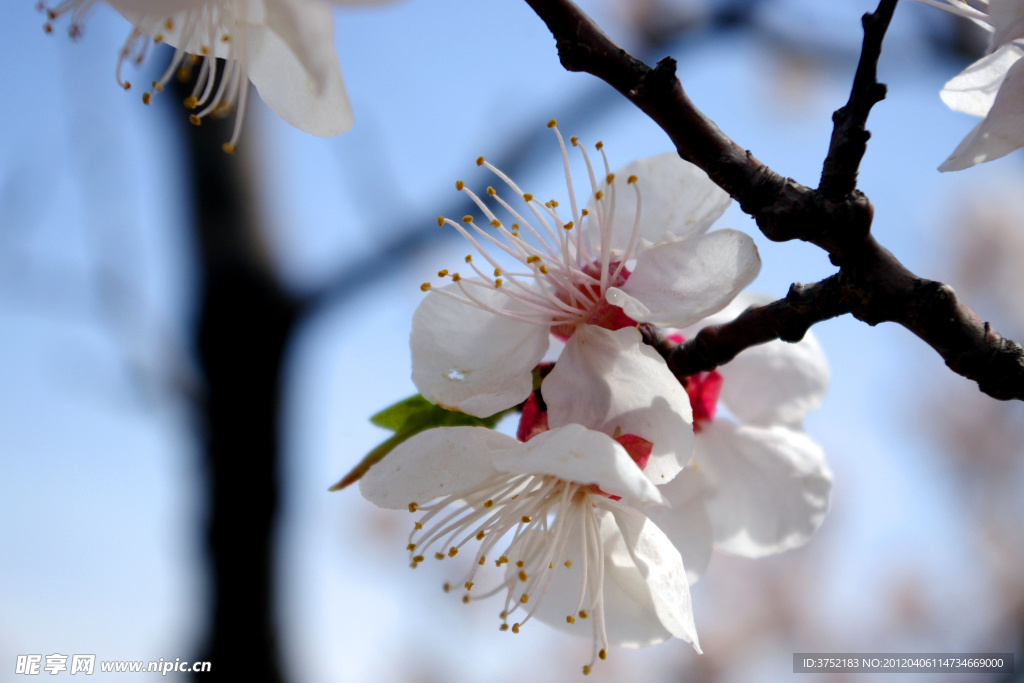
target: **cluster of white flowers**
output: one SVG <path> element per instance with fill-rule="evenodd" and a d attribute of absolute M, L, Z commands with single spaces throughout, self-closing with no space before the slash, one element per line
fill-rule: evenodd
<path fill-rule="evenodd" d="M 117 58 L 116 82 L 127 91 L 132 84 L 121 75 L 125 61 L 141 61 L 150 45 L 163 42 L 176 49 L 168 67 L 143 95 L 145 104 L 177 74 L 190 78 L 193 66 L 199 69 L 193 92 L 184 100 L 192 123 L 198 126 L 205 117 L 236 111 L 234 133 L 222 148 L 232 153 L 240 137 L 250 80 L 262 98 L 284 121 L 306 132 L 323 137 L 336 136 L 352 127 L 352 114 L 332 41 L 331 3 L 326 0 L 106 0 L 133 25 Z M 69 34 L 77 38 L 86 15 L 99 0 L 63 0 L 55 6 L 38 5 L 47 15 L 44 31 L 52 32 L 52 21 L 65 16 L 70 18 Z M 332 0 L 340 4 L 368 4 L 378 0 Z M 225 60 L 220 74 L 217 58 Z"/>
<path fill-rule="evenodd" d="M 952 109 L 983 118 L 940 167 L 939 171 L 957 171 L 998 158 L 1024 146 L 1024 62 L 1019 61 L 1024 54 L 1024 3 L 1020 0 L 978 0 L 979 9 L 968 4 L 963 0 L 918 0 L 969 19 L 991 32 L 989 53 L 971 65 L 945 85 L 939 96 Z"/>
<path fill-rule="evenodd" d="M 800 546 L 820 524 L 828 505 L 831 476 L 821 450 L 800 431 L 800 422 L 823 398 L 829 375 L 822 352 L 811 336 L 794 345 L 777 342 L 750 350 L 720 370 L 678 381 L 656 350 L 644 344 L 636 324 L 648 321 L 687 335 L 736 315 L 750 300 L 736 296 L 757 274 L 761 261 L 748 235 L 729 229 L 708 230 L 731 201 L 703 172 L 672 153 L 639 160 L 612 174 L 599 142 L 603 163 L 598 171 L 576 137 L 568 142 L 581 153 L 589 178 L 589 199 L 584 209 L 576 202 L 566 142 L 551 121 L 562 151 L 570 208 L 564 217 L 556 201 L 541 202 L 480 157 L 476 163 L 493 173 L 507 192 L 488 187 L 485 199 L 456 182 L 486 217 L 481 226 L 473 216 L 437 222 L 455 228 L 474 246 L 486 267 L 466 255 L 467 277 L 443 269 L 437 275 L 452 282 L 441 289 L 423 284 L 427 296 L 415 313 L 410 340 L 414 382 L 424 397 L 443 407 L 481 417 L 522 405 L 517 439 L 482 427 L 437 427 L 403 442 L 361 479 L 361 494 L 379 506 L 419 513 L 407 545 L 411 565 L 456 557 L 468 543 L 477 542 L 464 576 L 444 587 L 459 590 L 465 603 L 504 593 L 500 629 L 516 633 L 532 619 L 593 638 L 593 654 L 583 673 L 607 656 L 607 646 L 644 647 L 676 636 L 699 648 L 688 586 L 706 569 L 713 547 L 751 558 Z M 536 392 L 532 374 L 554 338 L 566 344 Z M 499 572 L 488 587 L 474 589 L 492 561 Z M 715 417 L 719 400 L 737 422 Z M 507 271 L 494 253 L 521 265 Z"/>

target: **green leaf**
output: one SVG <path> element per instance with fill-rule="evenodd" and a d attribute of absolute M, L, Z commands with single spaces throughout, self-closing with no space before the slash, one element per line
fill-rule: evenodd
<path fill-rule="evenodd" d="M 446 426 L 473 426 L 493 429 L 505 414 L 516 411 L 519 407 L 513 407 L 485 418 L 479 418 L 460 412 L 447 410 L 431 403 L 418 394 L 386 408 L 369 419 L 372 423 L 395 432 L 394 435 L 379 445 L 363 458 L 359 464 L 329 490 L 334 491 L 344 488 L 358 480 L 367 472 L 372 465 L 378 462 L 400 444 L 418 433 L 432 428 Z"/>

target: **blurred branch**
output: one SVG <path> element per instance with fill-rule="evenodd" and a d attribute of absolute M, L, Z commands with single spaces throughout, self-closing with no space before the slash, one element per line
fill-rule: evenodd
<path fill-rule="evenodd" d="M 603 79 L 659 124 L 672 140 L 682 158 L 700 167 L 754 218 L 762 232 L 774 242 L 801 239 L 827 250 L 833 264 L 840 267 L 841 298 L 855 317 L 871 325 L 891 320 L 904 326 L 934 348 L 954 371 L 977 382 L 981 390 L 995 398 L 1024 400 L 1024 348 L 1000 336 L 958 300 L 950 286 L 916 277 L 869 233 L 874 209 L 869 199 L 853 187 L 868 133 L 863 129 L 870 107 L 885 94 L 874 77 L 879 52 L 896 0 L 883 0 L 874 14 L 865 15 L 862 57 L 848 104 L 833 117 L 836 125 L 822 177 L 823 186 L 815 190 L 778 175 L 732 140 L 690 102 L 675 74 L 675 60 L 665 57 L 652 69 L 616 45 L 570 0 L 526 0 L 554 35 L 561 63 L 568 71 L 583 71 Z M 755 331 L 751 318 L 725 326 L 735 351 L 778 337 Z M 676 363 L 681 367 L 702 365 L 684 360 L 687 353 L 699 354 L 700 344 L 681 347 Z M 780 301 L 756 315 L 764 323 L 788 308 Z"/>

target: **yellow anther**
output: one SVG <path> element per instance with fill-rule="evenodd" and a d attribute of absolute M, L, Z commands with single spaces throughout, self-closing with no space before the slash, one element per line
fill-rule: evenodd
<path fill-rule="evenodd" d="M 150 102 L 151 94 L 148 92 L 144 93 L 143 92 L 142 99 L 143 103 L 147 106 Z"/>
<path fill-rule="evenodd" d="M 485 533 L 484 531 L 480 531 L 476 536 L 476 540 L 481 540 L 485 537 Z"/>
<path fill-rule="evenodd" d="M 415 550 L 416 546 L 416 544 L 411 543 L 407 545 L 406 550 L 411 552 L 411 551 Z"/>
<path fill-rule="evenodd" d="M 467 215 L 462 218 L 462 222 L 467 224 L 472 223 L 473 219 L 472 215 Z"/>
<path fill-rule="evenodd" d="M 638 178 L 634 175 L 630 175 L 627 180 L 627 184 L 632 184 L 636 182 Z"/>
<path fill-rule="evenodd" d="M 222 145 L 222 149 L 225 153 L 232 154 L 235 152 L 235 146 L 230 143 L 225 143 Z"/>
<path fill-rule="evenodd" d="M 513 230 L 510 234 L 514 237 L 518 237 L 519 236 L 519 232 L 517 230 Z"/>
<path fill-rule="evenodd" d="M 525 516 L 525 514 L 521 519 L 523 524 L 524 523 L 528 523 L 531 521 L 530 520 L 529 516 Z"/>
<path fill-rule="evenodd" d="M 614 180 L 615 176 L 613 173 L 609 173 L 606 177 L 606 182 L 607 184 L 611 184 Z"/>
<path fill-rule="evenodd" d="M 154 81 L 152 86 L 154 91 L 158 92 L 162 92 L 163 90 L 163 85 L 159 84 L 159 83 Z"/>
<path fill-rule="evenodd" d="M 533 200 L 533 195 L 530 193 L 524 193 L 522 197 L 523 201 L 529 202 Z"/>
<path fill-rule="evenodd" d="M 493 500 L 489 499 L 485 501 L 484 506 L 485 508 L 489 508 L 493 506 Z"/>
<path fill-rule="evenodd" d="M 225 35 L 222 35 L 220 40 L 223 42 L 229 42 L 231 37 L 227 34 L 223 34 Z"/>
<path fill-rule="evenodd" d="M 194 96 L 188 96 L 184 101 L 184 106 L 189 109 L 195 109 L 198 105 L 198 99 Z"/>
<path fill-rule="evenodd" d="M 591 668 L 589 665 L 584 665 L 583 668 L 583 674 L 585 675 L 589 675 Z"/>
<path fill-rule="evenodd" d="M 424 560 L 424 556 L 420 555 L 416 555 L 418 556 L 413 557 L 413 562 L 416 563 L 423 562 Z"/>
<path fill-rule="evenodd" d="M 464 604 L 468 604 L 470 602 L 470 598 L 469 595 L 465 595 L 462 597 L 462 601 Z"/>
<path fill-rule="evenodd" d="M 575 147 L 578 143 L 578 139 L 575 135 L 570 138 L 571 145 Z"/>
<path fill-rule="evenodd" d="M 557 125 L 557 121 L 553 118 L 546 124 L 549 129 L 553 128 Z"/>
<path fill-rule="evenodd" d="M 525 593 L 523 593 L 520 598 L 520 603 L 524 604 L 528 603 L 528 595 Z"/>
<path fill-rule="evenodd" d="M 569 567 L 570 569 L 572 564 L 571 561 L 567 560 L 564 564 L 564 566 L 568 569 Z"/>
<path fill-rule="evenodd" d="M 469 591 L 473 586 L 475 584 L 471 581 L 467 581 L 464 585 L 466 590 Z"/>
<path fill-rule="evenodd" d="M 585 208 L 581 210 L 581 216 L 584 217 L 588 215 L 589 215 L 589 211 Z"/>
<path fill-rule="evenodd" d="M 487 188 L 487 194 L 491 196 L 495 196 L 496 192 L 493 187 L 489 186 Z"/>
<path fill-rule="evenodd" d="M 47 22 L 43 24 L 43 31 L 48 34 L 51 33 L 53 29 L 51 24 Z"/>
<path fill-rule="evenodd" d="M 597 200 L 601 200 L 603 197 L 604 196 L 602 191 L 597 191 L 599 192 L 596 192 L 595 196 Z"/>
<path fill-rule="evenodd" d="M 549 569 L 552 569 L 553 567 L 553 563 L 550 563 L 549 561 Z"/>
<path fill-rule="evenodd" d="M 158 43 L 162 41 L 163 39 L 163 35 L 158 33 L 153 37 L 154 43 Z"/>
<path fill-rule="evenodd" d="M 490 225 L 493 227 L 497 228 L 501 226 L 501 222 L 496 219 L 490 221 Z"/>
<path fill-rule="evenodd" d="M 483 165 L 485 160 L 483 156 L 479 156 L 476 160 L 476 165 L 481 166 Z"/>
<path fill-rule="evenodd" d="M 495 281 L 495 285 L 494 285 L 496 289 L 501 288 L 503 282 L 501 278 L 497 278 Z"/>
<path fill-rule="evenodd" d="M 499 630 L 503 632 L 508 630 L 508 625 L 503 623 L 503 624 L 500 625 Z"/>
<path fill-rule="evenodd" d="M 520 581 L 524 582 L 527 580 L 527 576 L 525 572 L 526 571 L 521 570 L 518 574 Z"/>
<path fill-rule="evenodd" d="M 598 654 L 599 659 L 604 660 L 606 659 L 606 653 L 605 649 L 601 649 Z"/>
<path fill-rule="evenodd" d="M 437 275 L 441 278 L 446 277 L 449 271 L 447 269 L 443 269 L 439 271 L 438 271 Z"/>
<path fill-rule="evenodd" d="M 556 200 L 552 199 L 549 203 L 552 208 L 556 208 L 560 205 L 559 204 Z"/>
<path fill-rule="evenodd" d="M 122 86 L 124 90 L 129 90 L 131 87 L 131 83 L 126 81 Z"/>
<path fill-rule="evenodd" d="M 457 180 L 455 184 L 457 191 L 459 191 L 463 190 L 464 186 L 464 182 L 461 180 Z"/>
<path fill-rule="evenodd" d="M 588 613 L 584 610 L 580 610 L 578 613 L 581 619 L 585 619 L 588 618 Z"/>
<path fill-rule="evenodd" d="M 414 527 L 417 531 L 418 530 L 422 529 L 422 524 L 418 522 L 414 523 Z"/>
<path fill-rule="evenodd" d="M 536 255 L 532 255 L 534 256 L 529 256 L 527 259 L 527 264 L 537 263 L 541 261 L 540 257 Z"/>
<path fill-rule="evenodd" d="M 575 622 L 575 618 L 570 615 L 566 617 L 566 622 L 569 624 L 574 624 Z"/>
<path fill-rule="evenodd" d="M 451 547 L 448 552 L 448 557 L 453 557 L 457 554 L 458 550 L 456 547 Z"/>
<path fill-rule="evenodd" d="M 595 148 L 600 151 L 603 147 L 603 142 L 601 141 L 599 141 L 595 144 Z"/>
<path fill-rule="evenodd" d="M 183 83 L 187 82 L 191 76 L 191 72 L 190 67 L 183 65 L 178 70 L 176 75 L 179 81 Z"/>
<path fill-rule="evenodd" d="M 444 225 L 445 221 L 444 217 L 443 216 L 439 216 L 438 215 L 437 220 L 438 227 L 442 227 Z"/>
<path fill-rule="evenodd" d="M 563 225 L 564 229 L 568 231 L 573 229 L 572 228 L 574 227 L 574 223 L 573 221 L 569 221 L 569 222 Z"/>
<path fill-rule="evenodd" d="M 209 53 L 209 48 L 205 46 L 201 46 L 200 49 L 200 53 L 206 57 Z"/>
<path fill-rule="evenodd" d="M 517 231 L 518 230 L 520 226 L 516 223 L 512 223 L 511 227 L 513 231 Z"/>
<path fill-rule="evenodd" d="M 461 276 L 457 272 L 452 274 L 452 278 L 453 282 L 458 282 L 461 280 Z"/>
<path fill-rule="evenodd" d="M 443 560 L 444 556 L 442 553 L 438 552 L 433 556 L 438 560 Z"/>
<path fill-rule="evenodd" d="M 167 31 L 173 30 L 174 23 L 173 22 L 172 18 L 167 18 L 165 22 L 165 27 Z"/>
<path fill-rule="evenodd" d="M 516 562 L 516 566 L 519 568 L 521 568 L 524 566 L 524 562 L 521 560 L 520 560 Z"/>
<path fill-rule="evenodd" d="M 448 593 L 450 590 L 450 584 L 447 582 L 443 584 L 443 589 L 445 593 Z"/>
<path fill-rule="evenodd" d="M 495 268 L 493 272 L 494 276 L 496 276 L 496 277 L 501 275 L 501 269 L 499 268 Z"/>
<path fill-rule="evenodd" d="M 545 267 L 547 266 L 543 264 L 539 267 L 539 271 L 543 274 L 547 274 L 549 272 L 547 267 Z"/>
<path fill-rule="evenodd" d="M 189 120 L 191 124 L 197 126 L 201 125 L 201 119 L 197 116 L 193 114 L 189 116 Z"/>
<path fill-rule="evenodd" d="M 408 506 L 409 511 L 412 513 L 416 512 L 418 508 L 418 504 L 415 502 L 410 502 Z"/>
<path fill-rule="evenodd" d="M 486 558 L 483 556 L 481 556 L 479 561 L 478 563 L 479 565 L 483 565 L 485 562 Z"/>
<path fill-rule="evenodd" d="M 498 565 L 499 567 L 500 565 L 508 562 L 508 558 L 506 556 L 502 556 L 496 561 Z"/>
<path fill-rule="evenodd" d="M 519 623 L 515 623 L 512 627 L 512 631 L 515 635 L 519 633 Z"/>
<path fill-rule="evenodd" d="M 503 619 L 503 620 L 507 618 L 507 612 L 503 610 L 499 615 L 499 618 Z"/>
<path fill-rule="evenodd" d="M 431 284 L 429 282 L 425 282 L 420 285 L 421 292 L 425 292 L 427 291 L 431 288 Z"/>

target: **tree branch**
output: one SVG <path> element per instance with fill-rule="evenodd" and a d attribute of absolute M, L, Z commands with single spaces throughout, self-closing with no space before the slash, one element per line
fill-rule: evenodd
<path fill-rule="evenodd" d="M 656 122 L 668 134 L 681 157 L 701 168 L 755 219 L 760 230 L 773 242 L 800 239 L 823 248 L 840 270 L 836 277 L 811 286 L 812 309 L 802 310 L 789 298 L 745 313 L 739 320 L 708 332 L 703 341 L 692 340 L 673 353 L 674 363 L 682 371 L 691 368 L 708 369 L 746 348 L 778 337 L 795 342 L 792 330 L 848 311 L 871 326 L 888 320 L 903 325 L 935 349 L 953 371 L 977 382 L 982 391 L 995 398 L 1024 400 L 1024 348 L 1000 336 L 958 300 L 950 286 L 916 277 L 870 235 L 874 206 L 854 185 L 869 135 L 864 126 L 871 107 L 884 97 L 884 86 L 877 83 L 876 72 L 882 41 L 897 0 L 882 0 L 876 12 L 864 16 L 865 39 L 849 102 L 834 115 L 835 128 L 818 190 L 779 175 L 733 141 L 691 103 L 675 74 L 675 60 L 666 57 L 652 69 L 617 46 L 570 0 L 526 0 L 554 35 L 561 63 L 567 70 L 588 72 L 611 85 Z M 723 350 L 711 350 L 710 341 L 724 346 Z"/>

